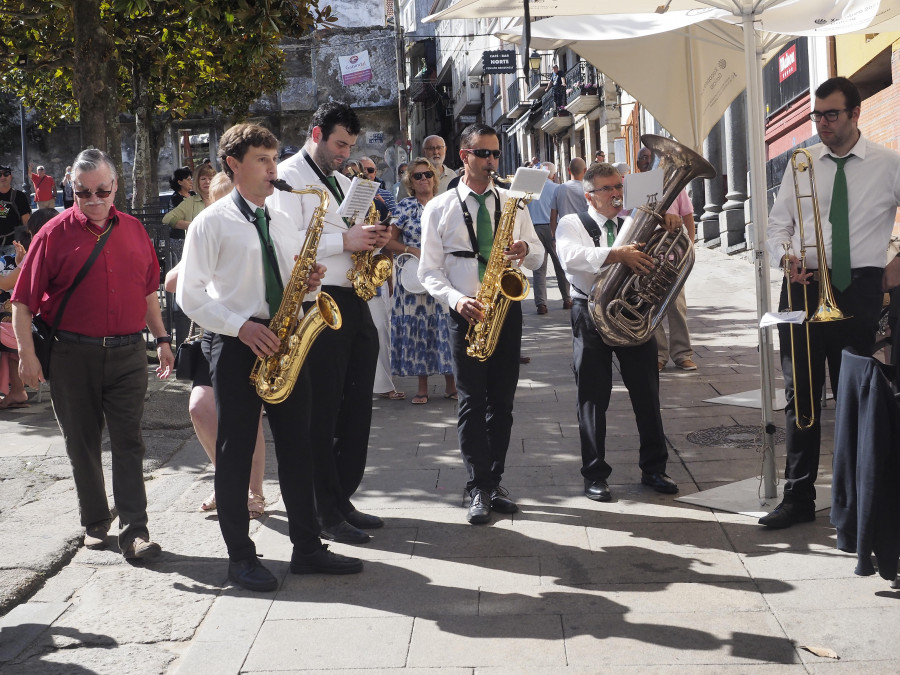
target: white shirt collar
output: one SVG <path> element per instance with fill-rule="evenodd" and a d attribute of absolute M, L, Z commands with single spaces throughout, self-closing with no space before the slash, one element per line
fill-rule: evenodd
<path fill-rule="evenodd" d="M 867 145 L 861 133 L 860 134 L 858 140 L 850 150 L 844 157 L 848 157 L 854 155 L 862 159 L 865 159 Z M 840 157 L 834 153 L 823 143 L 820 151 L 818 154 L 818 160 L 827 157 Z"/>

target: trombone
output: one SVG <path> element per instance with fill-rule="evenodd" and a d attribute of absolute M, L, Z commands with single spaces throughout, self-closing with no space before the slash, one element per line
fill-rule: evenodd
<path fill-rule="evenodd" d="M 819 296 L 816 311 L 810 317 L 807 287 L 803 286 L 804 315 L 808 318 L 804 321 L 806 334 L 806 356 L 809 381 L 810 415 L 805 418 L 801 415 L 796 393 L 796 358 L 794 325 L 790 324 L 792 374 L 795 385 L 794 403 L 797 428 L 803 430 L 811 428 L 815 422 L 815 414 L 811 357 L 809 345 L 810 332 L 808 324 L 836 321 L 848 318 L 838 307 L 834 299 L 827 262 L 821 223 L 812 157 L 808 150 L 802 148 L 794 151 L 791 156 L 791 166 L 796 204 L 798 230 L 800 242 L 799 271 L 802 277 L 806 275 L 806 246 L 804 234 L 804 222 L 801 199 L 807 198 L 811 199 L 816 250 L 819 263 Z M 791 287 L 790 243 L 784 243 L 783 267 L 786 281 L 788 311 L 793 311 Z M 809 172 L 809 194 L 800 194 L 798 174 Z"/>

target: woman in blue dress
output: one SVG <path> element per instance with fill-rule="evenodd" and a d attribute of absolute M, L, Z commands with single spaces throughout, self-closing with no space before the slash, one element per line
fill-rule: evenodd
<path fill-rule="evenodd" d="M 428 376 L 433 375 L 445 375 L 445 398 L 457 399 L 448 334 L 448 308 L 426 293 L 415 293 L 403 288 L 402 281 L 396 285 L 392 314 L 392 371 L 395 376 L 418 376 L 417 392 L 411 403 L 416 404 L 428 404 Z M 385 248 L 393 254 L 410 254 L 418 258 L 421 253 L 421 217 L 424 207 L 438 193 L 438 177 L 433 165 L 425 157 L 419 157 L 410 165 L 403 181 L 411 197 L 400 200 L 397 205 L 399 216 L 392 227 L 393 238 Z"/>

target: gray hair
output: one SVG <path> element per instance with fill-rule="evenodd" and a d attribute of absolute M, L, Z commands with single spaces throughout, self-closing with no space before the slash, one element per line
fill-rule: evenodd
<path fill-rule="evenodd" d="M 543 162 L 541 165 L 542 168 L 550 172 L 550 176 L 551 178 L 557 174 L 558 172 L 556 165 L 549 161 L 547 162 Z"/>
<path fill-rule="evenodd" d="M 601 162 L 603 163 L 595 163 L 588 169 L 583 178 L 583 188 L 585 192 L 589 192 L 594 189 L 593 180 L 596 177 L 621 176 L 616 167 L 609 163 Z"/>
<path fill-rule="evenodd" d="M 73 162 L 72 169 L 73 174 L 93 172 L 100 169 L 103 164 L 109 169 L 113 179 L 117 179 L 117 173 L 115 165 L 112 160 L 107 154 L 100 150 L 95 148 L 89 148 L 81 152 Z"/>

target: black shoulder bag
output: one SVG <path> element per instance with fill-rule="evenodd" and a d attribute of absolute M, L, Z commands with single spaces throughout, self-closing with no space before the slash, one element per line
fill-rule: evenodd
<path fill-rule="evenodd" d="M 101 235 L 87 260 L 79 271 L 63 299 L 52 327 L 47 324 L 40 314 L 36 315 L 32 318 L 32 336 L 35 352 L 41 365 L 44 379 L 49 382 L 50 376 L 50 357 L 53 343 L 58 327 L 67 304 L 75 289 L 84 278 L 95 261 L 109 237 L 117 220 L 117 216 L 110 227 Z"/>

